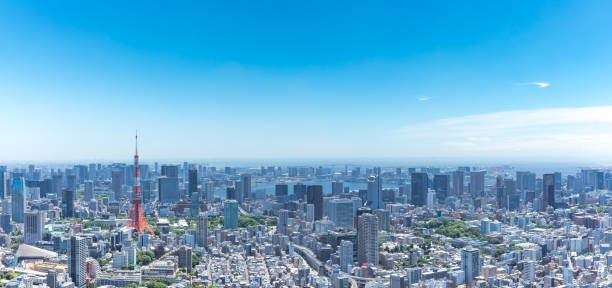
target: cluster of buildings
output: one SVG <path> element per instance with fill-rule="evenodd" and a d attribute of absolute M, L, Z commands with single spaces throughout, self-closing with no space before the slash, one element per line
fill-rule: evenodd
<path fill-rule="evenodd" d="M 612 206 L 608 205 L 612 176 L 608 170 L 587 168 L 567 172 L 537 173 L 506 166 L 494 167 L 399 168 L 395 167 L 299 167 L 217 168 L 209 165 L 186 163 L 179 165 L 138 164 L 132 165 L 117 163 L 66 166 L 0 166 L 0 284 L 10 287 L 125 287 L 162 285 L 176 287 L 200 286 L 237 287 L 612 287 Z M 142 213 L 141 224 L 133 213 Z"/>

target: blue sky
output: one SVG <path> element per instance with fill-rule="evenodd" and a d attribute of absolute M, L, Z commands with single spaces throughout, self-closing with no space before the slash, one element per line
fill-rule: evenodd
<path fill-rule="evenodd" d="M 4 140 L 0 144 L 0 160 L 31 160 L 130 159 L 135 129 L 140 130 L 142 159 L 345 158 L 436 157 L 458 159 L 590 160 L 612 161 L 612 112 L 611 103 L 612 40 L 610 36 L 612 1 L 401 1 L 385 3 L 337 1 L 187 1 L 175 2 L 135 1 L 0 1 L 0 91 Z"/>

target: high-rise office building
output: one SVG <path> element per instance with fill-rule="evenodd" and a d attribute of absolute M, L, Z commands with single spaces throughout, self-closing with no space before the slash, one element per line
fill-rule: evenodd
<path fill-rule="evenodd" d="M 251 175 L 252 174 L 246 173 L 240 175 L 240 188 L 237 194 L 237 200 L 241 203 L 245 200 L 250 198 L 251 196 Z"/>
<path fill-rule="evenodd" d="M 462 196 L 464 192 L 464 171 L 460 170 L 456 170 L 458 171 L 453 171 L 452 176 L 452 191 L 453 195 L 458 196 Z"/>
<path fill-rule="evenodd" d="M 343 193 L 343 182 L 337 180 L 333 182 L 332 183 L 332 195 L 339 195 Z"/>
<path fill-rule="evenodd" d="M 25 181 L 23 177 L 18 177 L 13 179 L 12 183 L 11 196 L 12 221 L 19 223 L 24 223 L 24 215 L 26 204 L 25 185 Z"/>
<path fill-rule="evenodd" d="M 206 197 L 206 201 L 211 202 L 215 201 L 214 200 L 215 187 L 215 183 L 213 181 L 209 181 L 203 184 L 204 189 L 205 187 Z"/>
<path fill-rule="evenodd" d="M 465 278 L 465 283 L 470 284 L 476 277 L 480 275 L 480 250 L 473 248 L 466 248 L 461 251 L 461 267 L 464 272 Z"/>
<path fill-rule="evenodd" d="M 284 235 L 288 235 L 288 227 L 289 211 L 284 209 L 280 209 L 282 210 L 279 210 L 277 225 L 277 232 L 280 234 Z"/>
<path fill-rule="evenodd" d="M 224 228 L 227 229 L 233 229 L 238 227 L 238 219 L 239 213 L 238 202 L 235 200 L 225 200 L 223 204 L 225 205 L 223 206 L 224 212 Z"/>
<path fill-rule="evenodd" d="M 427 173 L 421 172 L 411 173 L 411 204 L 418 206 L 422 206 L 426 205 L 426 201 L 428 192 L 428 177 Z"/>
<path fill-rule="evenodd" d="M 70 218 L 74 217 L 74 207 L 75 195 L 75 191 L 68 188 L 63 190 L 62 203 L 62 218 Z"/>
<path fill-rule="evenodd" d="M 544 209 L 545 211 L 548 206 L 553 206 L 553 210 L 555 207 L 555 175 L 553 174 L 544 174 L 543 177 L 543 184 L 542 195 L 543 199 L 542 204 L 543 211 Z"/>
<path fill-rule="evenodd" d="M 483 197 L 485 193 L 485 189 L 484 183 L 486 171 L 482 170 L 483 171 L 476 171 L 470 172 L 470 192 L 473 198 L 474 197 Z"/>
<path fill-rule="evenodd" d="M 179 201 L 179 185 L 177 177 L 171 177 L 163 176 L 158 179 L 158 194 L 159 194 L 158 198 L 161 203 L 175 203 Z"/>
<path fill-rule="evenodd" d="M 161 168 L 161 176 L 165 176 L 169 178 L 178 178 L 179 176 L 179 167 L 176 165 L 162 165 Z"/>
<path fill-rule="evenodd" d="M 111 184 L 112 190 L 114 197 L 115 200 L 118 201 L 121 199 L 122 193 L 122 178 L 123 174 L 121 171 L 117 170 L 113 170 L 111 173 Z"/>
<path fill-rule="evenodd" d="M 376 216 L 368 213 L 359 216 L 358 243 L 358 260 L 360 264 L 367 263 L 375 267 L 378 263 L 378 259 L 379 255 L 378 250 L 378 221 Z"/>
<path fill-rule="evenodd" d="M 0 166 L 0 200 L 2 200 L 6 198 L 8 174 L 6 170 L 6 166 Z"/>
<path fill-rule="evenodd" d="M 372 175 L 368 178 L 367 195 L 367 206 L 374 210 L 376 209 L 385 208 L 384 203 L 382 199 L 382 189 L 380 175 Z"/>
<path fill-rule="evenodd" d="M 300 183 L 296 183 L 293 187 L 293 192 L 296 197 L 297 200 L 306 200 L 307 189 L 307 185 Z"/>
<path fill-rule="evenodd" d="M 67 177 L 67 185 L 68 189 L 73 189 L 71 190 L 76 191 L 78 187 L 77 176 L 78 175 L 72 174 L 68 174 Z"/>
<path fill-rule="evenodd" d="M 11 215 L 10 216 L 9 212 L 2 212 L 0 215 L 0 226 L 2 229 L 4 233 L 9 234 L 12 232 Z"/>
<path fill-rule="evenodd" d="M 93 181 L 89 180 L 86 180 L 83 182 L 84 186 L 84 200 L 88 202 L 94 199 L 94 185 Z"/>
<path fill-rule="evenodd" d="M 196 229 L 196 242 L 197 246 L 202 247 L 207 247 L 208 237 L 208 217 L 206 213 L 202 212 L 198 214 Z"/>
<path fill-rule="evenodd" d="M 142 193 L 143 203 L 148 203 L 154 200 L 155 192 L 154 193 L 157 182 L 153 180 L 149 179 L 145 179 L 141 181 Z"/>
<path fill-rule="evenodd" d="M 307 188 L 307 203 L 315 205 L 314 206 L 314 220 L 321 220 L 323 216 L 323 189 L 321 185 L 308 185 Z"/>
<path fill-rule="evenodd" d="M 57 173 L 52 176 L 52 184 L 53 182 L 52 188 L 52 192 L 55 196 L 57 199 L 61 199 L 62 196 L 63 178 L 61 173 Z"/>
<path fill-rule="evenodd" d="M 353 229 L 354 225 L 354 213 L 355 209 L 354 205 L 354 201 L 349 199 L 331 199 L 330 204 L 331 208 L 329 212 L 330 220 L 334 222 L 337 227 L 343 227 L 349 229 Z"/>
<path fill-rule="evenodd" d="M 196 167 L 194 166 L 193 168 L 189 169 L 189 183 L 188 187 L 189 187 L 188 192 L 190 197 L 190 199 L 193 194 L 198 192 L 198 171 Z"/>
<path fill-rule="evenodd" d="M 283 183 L 281 184 L 276 184 L 275 187 L 275 194 L 276 198 L 283 201 L 288 194 L 288 185 Z"/>
<path fill-rule="evenodd" d="M 71 236 L 69 241 L 68 252 L 68 272 L 70 277 L 74 283 L 76 288 L 77 287 L 81 288 L 86 286 L 86 258 L 88 254 L 87 245 L 85 239 L 77 236 Z"/>
<path fill-rule="evenodd" d="M 230 186 L 226 187 L 226 199 L 229 200 L 236 200 L 237 198 L 236 188 L 233 186 Z"/>
<path fill-rule="evenodd" d="M 504 181 L 502 176 L 497 176 L 496 181 L 496 208 L 499 209 L 507 209 L 507 197 L 506 190 L 504 185 Z"/>
<path fill-rule="evenodd" d="M 390 211 L 385 209 L 378 209 L 374 211 L 376 216 L 378 220 L 378 229 L 380 230 L 389 231 L 390 229 L 391 218 Z"/>
<path fill-rule="evenodd" d="M 342 271 L 346 273 L 350 273 L 350 268 L 353 264 L 353 245 L 352 241 L 342 240 L 340 244 L 339 253 L 340 251 L 340 266 Z"/>
<path fill-rule="evenodd" d="M 39 210 L 34 210 L 32 211 L 27 211 L 24 215 L 25 219 L 24 228 L 24 242 L 31 245 L 37 242 L 42 240 L 43 230 L 44 228 L 45 214 Z"/>
<path fill-rule="evenodd" d="M 450 180 L 449 175 L 443 174 L 436 174 L 438 175 L 434 175 L 433 182 L 434 190 L 436 191 L 436 195 L 438 202 L 444 203 L 445 199 L 449 196 L 450 184 Z"/>

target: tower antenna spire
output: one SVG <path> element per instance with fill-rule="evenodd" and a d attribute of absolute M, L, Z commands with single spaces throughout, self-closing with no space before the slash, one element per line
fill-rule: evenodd
<path fill-rule="evenodd" d="M 138 154 L 138 134 L 136 129 L 135 140 L 135 150 L 137 156 Z"/>

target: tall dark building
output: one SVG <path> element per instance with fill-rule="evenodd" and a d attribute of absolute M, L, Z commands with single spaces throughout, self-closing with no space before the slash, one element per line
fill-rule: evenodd
<path fill-rule="evenodd" d="M 198 192 L 198 171 L 196 167 L 192 167 L 194 168 L 189 169 L 189 191 L 188 191 L 190 198 L 193 194 Z"/>
<path fill-rule="evenodd" d="M 308 185 L 307 188 L 307 203 L 309 204 L 313 204 L 314 206 L 314 220 L 321 220 L 323 215 L 323 190 L 321 185 Z"/>
<path fill-rule="evenodd" d="M 496 208 L 498 209 L 502 209 L 507 208 L 507 199 L 506 190 L 504 186 L 504 181 L 502 177 L 503 176 L 497 176 L 496 181 Z"/>
<path fill-rule="evenodd" d="M 305 200 L 306 196 L 307 189 L 307 185 L 300 183 L 296 183 L 293 187 L 293 192 L 296 196 L 296 199 L 299 200 Z"/>
<path fill-rule="evenodd" d="M 428 177 L 427 173 L 420 172 L 416 173 L 411 173 L 411 187 L 412 185 L 411 193 L 412 191 L 411 203 L 416 206 L 425 206 L 426 202 L 428 190 Z"/>
<path fill-rule="evenodd" d="M 62 217 L 65 218 L 70 218 L 74 217 L 74 209 L 75 191 L 71 189 L 64 189 L 63 191 L 62 204 Z"/>
<path fill-rule="evenodd" d="M 231 200 L 236 200 L 236 188 L 233 186 L 228 186 L 226 189 L 226 199 Z"/>
<path fill-rule="evenodd" d="M 553 206 L 551 207 L 555 208 L 555 175 L 553 174 L 544 174 L 543 177 L 543 186 L 542 195 L 543 199 L 542 203 L 544 211 L 548 206 Z"/>
<path fill-rule="evenodd" d="M 450 179 L 449 175 L 443 174 L 437 174 L 439 175 L 434 175 L 433 182 L 434 189 L 436 192 L 436 196 L 439 202 L 443 202 L 449 196 L 450 184 Z"/>
<path fill-rule="evenodd" d="M 288 185 L 286 184 L 276 184 L 275 187 L 275 195 L 276 197 L 283 198 L 288 195 Z"/>

